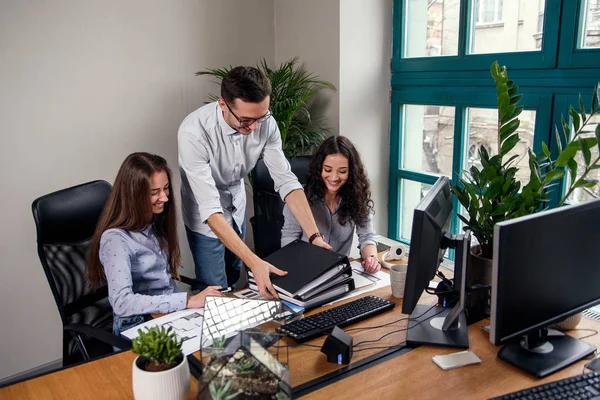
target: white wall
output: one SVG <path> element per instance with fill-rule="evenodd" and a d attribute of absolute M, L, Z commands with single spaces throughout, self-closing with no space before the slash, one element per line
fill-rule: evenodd
<path fill-rule="evenodd" d="M 61 358 L 61 324 L 49 287 L 36 254 L 35 231 L 30 206 L 36 197 L 58 189 L 95 179 L 113 181 L 118 168 L 127 154 L 136 151 L 155 152 L 165 157 L 175 171 L 177 194 L 179 183 L 177 168 L 176 131 L 182 119 L 206 100 L 207 94 L 219 90 L 208 78 L 195 77 L 193 73 L 205 67 L 219 67 L 231 64 L 254 64 L 262 57 L 274 61 L 274 0 L 180 0 L 176 1 L 146 0 L 27 1 L 0 0 L 0 173 L 4 196 L 1 214 L 0 245 L 0 361 L 0 379 Z M 193 266 L 184 235 L 180 239 L 187 273 L 193 275 Z"/>
<path fill-rule="evenodd" d="M 238 64 L 254 65 L 260 58 L 279 63 L 297 55 L 306 68 L 336 85 L 337 91 L 324 91 L 316 110 L 325 116 L 333 134 L 345 134 L 358 146 L 369 173 L 376 207 L 375 230 L 387 234 L 387 216 L 390 106 L 388 101 L 390 76 L 392 0 L 180 0 L 167 2 L 156 0 L 23 1 L 0 0 L 0 172 L 5 196 L 0 233 L 0 306 L 2 322 L 0 330 L 0 379 L 61 358 L 61 328 L 59 316 L 36 254 L 35 231 L 29 205 L 38 195 L 97 178 L 112 181 L 122 160 L 132 151 L 149 151 L 163 155 L 175 170 L 177 165 L 176 129 L 183 118 L 219 89 L 208 79 L 193 76 L 201 68 Z M 193 264 L 182 229 L 180 239 L 186 273 L 193 276 Z M 178 194 L 179 176 L 175 172 L 175 187 Z"/>
<path fill-rule="evenodd" d="M 392 0 L 340 0 L 340 70 L 339 87 L 340 109 L 340 134 L 348 137 L 356 146 L 360 152 L 371 182 L 371 189 L 376 211 L 374 222 L 375 230 L 382 235 L 387 235 L 388 204 L 389 154 L 390 142 L 389 138 L 390 108 L 389 98 L 390 88 L 390 67 L 392 36 Z"/>
<path fill-rule="evenodd" d="M 298 55 L 307 69 L 334 83 L 338 91 L 324 91 L 318 97 L 328 104 L 323 109 L 333 133 L 349 137 L 358 148 L 368 171 L 372 186 L 372 195 L 376 205 L 375 230 L 382 235 L 387 235 L 388 178 L 390 105 L 389 101 L 392 16 L 392 0 L 305 0 L 301 1 L 275 0 L 275 62 L 281 62 Z"/>
<path fill-rule="evenodd" d="M 340 27 L 339 22 L 340 0 L 274 0 L 275 28 L 275 62 L 279 64 L 297 56 L 306 70 L 317 75 L 322 79 L 330 82 L 339 89 L 339 69 Z M 320 93 L 311 109 L 314 115 L 325 116 L 325 122 L 333 135 L 337 135 L 339 131 L 339 91 L 325 89 Z"/>

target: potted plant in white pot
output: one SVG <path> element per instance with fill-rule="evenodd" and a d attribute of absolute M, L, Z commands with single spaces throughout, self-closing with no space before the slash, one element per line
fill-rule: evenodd
<path fill-rule="evenodd" d="M 134 398 L 140 400 L 178 400 L 187 398 L 190 386 L 190 375 L 188 362 L 181 349 L 182 340 L 178 340 L 172 328 L 152 327 L 145 331 L 139 330 L 139 336 L 132 341 L 132 351 L 139 356 L 133 361 L 132 376 L 132 382 Z"/>
<path fill-rule="evenodd" d="M 500 68 L 496 60 L 491 67 L 491 73 L 496 83 L 498 106 L 498 154 L 492 156 L 483 145 L 478 151 L 482 166 L 472 166 L 452 189 L 466 212 L 460 219 L 472 232 L 480 244 L 472 249 L 469 269 L 468 284 L 491 284 L 491 261 L 493 254 L 493 230 L 496 223 L 547 209 L 551 191 L 557 186 L 557 181 L 568 174 L 570 179 L 567 189 L 557 205 L 563 205 L 576 188 L 596 188 L 599 180 L 591 178 L 593 171 L 600 169 L 600 155 L 594 153 L 600 150 L 600 124 L 592 131 L 584 129 L 591 121 L 593 116 L 600 113 L 598 85 L 594 88 L 591 108 L 586 110 L 580 95 L 579 112 L 570 106 L 568 123 L 563 117 L 561 127 L 562 133 L 555 129 L 558 152 L 557 156 L 552 155 L 547 144 L 542 142 L 542 151 L 536 155 L 528 148 L 530 176 L 529 182 L 522 187 L 516 176 L 519 168 L 514 164 L 519 155 L 507 156 L 520 140 L 518 131 L 520 123 L 519 116 L 523 109 L 519 104 L 522 97 L 513 81 L 508 79 L 506 68 Z"/>

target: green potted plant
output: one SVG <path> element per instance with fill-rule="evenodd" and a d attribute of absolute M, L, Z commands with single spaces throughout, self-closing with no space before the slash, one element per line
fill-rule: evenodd
<path fill-rule="evenodd" d="M 320 79 L 316 75 L 307 72 L 298 66 L 298 58 L 294 58 L 281 64 L 277 69 L 271 69 L 264 58 L 257 66 L 270 80 L 272 88 L 270 103 L 272 114 L 278 125 L 281 136 L 284 154 L 288 157 L 309 154 L 311 149 L 319 145 L 329 134 L 329 129 L 324 126 L 322 117 L 312 117 L 307 104 L 324 88 L 335 89 L 331 83 Z M 211 76 L 217 79 L 219 83 L 233 66 L 216 69 L 206 69 L 195 74 L 198 76 Z M 210 95 L 210 100 L 215 101 L 220 97 L 216 95 Z"/>
<path fill-rule="evenodd" d="M 482 166 L 472 166 L 452 189 L 466 213 L 458 217 L 472 232 L 480 244 L 472 249 L 468 284 L 482 283 L 487 284 L 491 283 L 491 260 L 493 253 L 493 230 L 496 223 L 518 217 L 531 214 L 547 208 L 551 192 L 556 185 L 558 180 L 569 174 L 570 181 L 566 191 L 558 203 L 561 207 L 576 188 L 592 188 L 597 186 L 599 181 L 590 178 L 590 172 L 600 168 L 600 155 L 592 157 L 592 151 L 597 145 L 600 150 L 600 125 L 596 126 L 595 132 L 590 133 L 583 128 L 590 123 L 593 116 L 600 113 L 598 85 L 594 90 L 590 109 L 586 110 L 580 95 L 579 113 L 573 107 L 569 107 L 569 122 L 562 118 L 561 134 L 556 127 L 555 132 L 559 155 L 553 157 L 546 143 L 542 143 L 542 150 L 538 155 L 528 148 L 529 182 L 523 186 L 516 178 L 518 168 L 514 163 L 519 155 L 507 156 L 520 140 L 518 131 L 520 123 L 519 116 L 524 108 L 518 105 L 522 97 L 513 81 L 509 80 L 506 67 L 499 67 L 497 60 L 491 67 L 491 74 L 496 83 L 498 116 L 498 154 L 492 155 L 482 145 L 478 151 Z M 578 156 L 582 161 L 582 165 L 578 165 Z"/>
<path fill-rule="evenodd" d="M 183 354 L 181 348 L 183 340 L 178 340 L 171 328 L 154 327 L 145 329 L 147 331 L 138 330 L 138 336 L 132 340 L 132 351 L 139 356 L 133 362 L 132 380 L 134 399 L 161 399 L 178 400 L 187 398 L 190 384 L 190 374 L 187 359 Z"/>

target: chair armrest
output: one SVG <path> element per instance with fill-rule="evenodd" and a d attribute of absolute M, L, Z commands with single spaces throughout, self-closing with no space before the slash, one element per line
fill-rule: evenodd
<path fill-rule="evenodd" d="M 82 334 L 90 336 L 103 342 L 118 348 L 123 349 L 131 349 L 132 345 L 131 341 L 114 335 L 101 329 L 94 327 L 90 325 L 78 323 L 69 324 L 64 326 L 64 330 L 74 332 L 78 334 Z"/>
<path fill-rule="evenodd" d="M 191 290 L 195 290 L 204 285 L 197 279 L 190 278 L 186 276 L 182 275 L 180 275 L 180 281 L 188 285 L 193 289 Z"/>
<path fill-rule="evenodd" d="M 197 358 L 192 354 L 191 354 L 187 356 L 190 372 L 198 381 L 201 376 L 203 372 L 203 366 L 200 360 Z"/>

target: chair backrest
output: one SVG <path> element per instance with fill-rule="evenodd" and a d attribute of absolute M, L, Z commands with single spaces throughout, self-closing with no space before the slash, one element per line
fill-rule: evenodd
<path fill-rule="evenodd" d="M 281 230 L 284 222 L 283 213 L 284 204 L 279 195 L 274 189 L 274 183 L 262 158 L 252 171 L 253 200 L 254 204 L 254 216 L 251 220 L 253 230 L 254 238 L 255 253 L 261 258 L 267 256 L 280 248 Z M 298 178 L 301 184 L 305 185 L 308 171 L 308 167 L 312 158 L 311 156 L 300 156 L 289 159 L 292 171 Z"/>
<path fill-rule="evenodd" d="M 31 204 L 37 231 L 37 242 L 38 254 L 58 308 L 63 324 L 81 322 L 96 326 L 112 320 L 112 310 L 106 300 L 107 290 L 106 286 L 91 292 L 85 280 L 86 260 L 91 240 L 101 213 L 111 191 L 111 185 L 105 181 L 98 180 L 57 191 L 38 198 Z"/>

